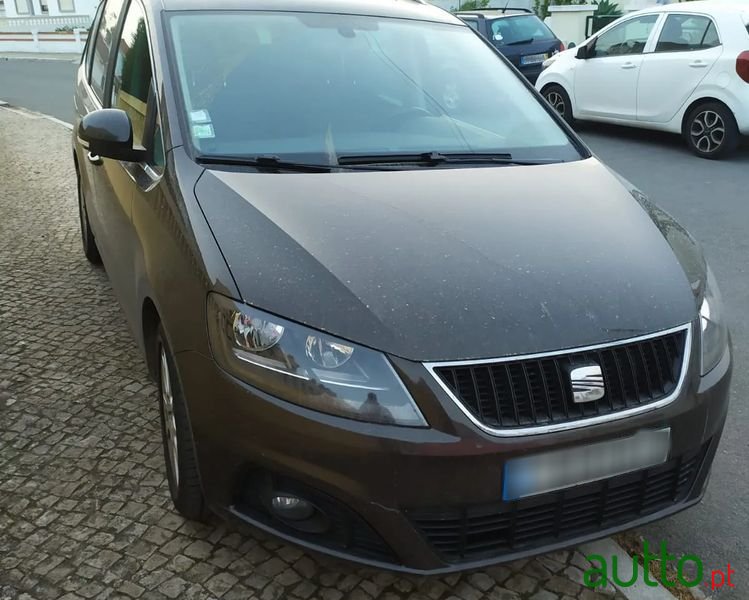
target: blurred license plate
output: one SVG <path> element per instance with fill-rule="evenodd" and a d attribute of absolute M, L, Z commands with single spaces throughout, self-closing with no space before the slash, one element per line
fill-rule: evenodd
<path fill-rule="evenodd" d="M 658 430 L 643 430 L 630 437 L 513 459 L 506 463 L 504 473 L 503 499 L 508 501 L 561 489 L 610 477 L 660 464 L 666 461 L 670 450 L 670 428 Z"/>
<path fill-rule="evenodd" d="M 544 53 L 540 53 L 542 54 L 537 54 L 522 56 L 520 63 L 522 65 L 533 65 L 541 63 L 545 61 L 548 57 L 548 55 Z"/>

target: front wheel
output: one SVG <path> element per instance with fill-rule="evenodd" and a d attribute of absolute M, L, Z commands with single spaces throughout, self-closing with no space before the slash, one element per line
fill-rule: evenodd
<path fill-rule="evenodd" d="M 207 513 L 199 476 L 198 465 L 184 397 L 176 371 L 175 363 L 161 326 L 158 333 L 159 373 L 159 396 L 162 436 L 167 476 L 171 496 L 176 509 L 186 518 L 198 521 L 206 521 Z"/>
<path fill-rule="evenodd" d="M 706 103 L 698 106 L 690 112 L 685 122 L 683 133 L 691 150 L 698 156 L 709 159 L 716 159 L 724 157 L 734 151 L 738 146 L 740 137 L 737 124 L 732 113 L 725 105 L 718 103 Z"/>
<path fill-rule="evenodd" d="M 557 84 L 552 84 L 547 86 L 543 89 L 542 94 L 547 101 L 552 107 L 568 124 L 572 125 L 574 122 L 571 103 L 569 96 L 564 88 Z"/>

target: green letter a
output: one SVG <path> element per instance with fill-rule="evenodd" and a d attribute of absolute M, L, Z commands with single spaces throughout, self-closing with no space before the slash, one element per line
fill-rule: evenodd
<path fill-rule="evenodd" d="M 601 564 L 599 568 L 594 567 L 585 571 L 583 575 L 584 585 L 591 588 L 600 587 L 604 587 L 608 584 L 607 565 L 605 558 L 601 555 L 593 554 L 585 557 L 590 562 L 597 561 Z"/>

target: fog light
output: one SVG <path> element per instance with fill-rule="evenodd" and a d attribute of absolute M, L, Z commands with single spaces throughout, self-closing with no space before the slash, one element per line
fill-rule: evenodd
<path fill-rule="evenodd" d="M 271 506 L 274 512 L 279 518 L 288 520 L 297 521 L 308 519 L 314 514 L 315 510 L 314 506 L 309 502 L 301 498 L 291 495 L 284 494 L 274 496 L 271 501 Z"/>

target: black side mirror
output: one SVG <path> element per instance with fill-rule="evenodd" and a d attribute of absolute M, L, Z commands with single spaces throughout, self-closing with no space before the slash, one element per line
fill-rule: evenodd
<path fill-rule="evenodd" d="M 125 111 L 117 109 L 100 109 L 87 114 L 82 120 L 78 129 L 78 135 L 83 141 L 88 143 L 88 150 L 93 155 L 129 162 L 140 162 L 146 159 L 146 150 L 133 149 L 133 141 L 132 124 L 129 117 Z"/>
<path fill-rule="evenodd" d="M 579 47 L 576 56 L 579 59 L 587 59 L 595 57 L 595 49 L 597 38 L 594 38 L 584 45 Z"/>

